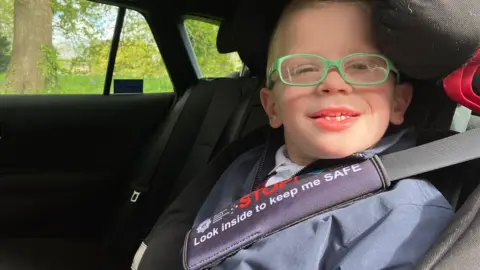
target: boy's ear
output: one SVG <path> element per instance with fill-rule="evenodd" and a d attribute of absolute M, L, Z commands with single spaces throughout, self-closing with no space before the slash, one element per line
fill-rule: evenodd
<path fill-rule="evenodd" d="M 413 93 L 413 86 L 409 83 L 403 83 L 396 86 L 393 92 L 393 101 L 391 114 L 390 118 L 390 122 L 395 125 L 401 125 L 404 121 L 404 116 L 411 102 Z"/>
<path fill-rule="evenodd" d="M 275 106 L 275 102 L 273 90 L 271 90 L 267 88 L 262 88 L 260 92 L 260 99 L 263 107 L 269 119 L 270 126 L 273 128 L 279 128 L 282 124 L 279 117 L 278 117 Z"/>

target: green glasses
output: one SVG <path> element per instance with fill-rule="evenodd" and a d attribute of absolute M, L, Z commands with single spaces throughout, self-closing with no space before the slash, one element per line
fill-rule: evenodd
<path fill-rule="evenodd" d="M 369 53 L 355 53 L 347 56 L 339 60 L 329 60 L 314 54 L 295 54 L 284 56 L 276 60 L 272 65 L 269 71 L 267 85 L 268 88 L 272 88 L 274 83 L 272 79 L 273 74 L 277 72 L 281 81 L 286 85 L 299 86 L 312 86 L 321 83 L 327 76 L 328 72 L 332 67 L 336 67 L 339 73 L 345 82 L 352 85 L 365 86 L 376 85 L 384 83 L 388 78 L 390 71 L 396 73 L 396 78 L 398 84 L 400 81 L 400 74 L 391 61 L 381 54 Z"/>

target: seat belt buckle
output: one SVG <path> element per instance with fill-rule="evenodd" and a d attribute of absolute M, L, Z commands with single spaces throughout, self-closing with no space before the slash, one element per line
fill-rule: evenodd
<path fill-rule="evenodd" d="M 141 192 L 134 190 L 130 199 L 130 203 L 131 202 L 135 203 L 137 201 L 141 194 Z"/>

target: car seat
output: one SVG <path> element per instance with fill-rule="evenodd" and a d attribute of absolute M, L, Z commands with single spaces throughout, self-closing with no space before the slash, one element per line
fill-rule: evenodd
<path fill-rule="evenodd" d="M 441 85 L 434 81 L 421 81 L 408 78 L 416 89 L 413 103 L 406 117 L 408 123 L 415 126 L 421 133 L 421 145 L 448 137 L 453 140 L 440 141 L 436 146 L 440 152 L 430 152 L 444 157 L 448 157 L 449 161 L 437 166 L 435 170 L 427 172 L 434 185 L 441 191 L 457 211 L 455 219 L 419 264 L 417 269 L 477 269 L 475 248 L 480 246 L 480 231 L 476 225 L 480 220 L 476 215 L 480 208 L 480 188 L 478 188 L 480 167 L 477 151 L 465 160 L 457 160 L 455 165 L 447 164 L 455 159 L 442 150 L 442 144 L 449 147 L 458 142 L 456 132 L 449 130 L 457 104 L 450 99 Z M 182 269 L 182 259 L 178 253 L 183 243 L 185 235 L 190 229 L 197 212 L 212 186 L 233 159 L 240 154 L 260 144 L 265 133 L 258 131 L 247 138 L 236 142 L 219 155 L 217 159 L 206 168 L 205 172 L 197 176 L 160 218 L 135 259 L 135 263 L 140 270 L 159 269 L 165 267 L 169 269 Z M 270 31 L 264 15 L 272 11 L 270 6 L 265 10 L 254 8 L 241 2 L 237 8 L 237 13 L 233 20 L 224 22 L 231 25 L 233 35 L 231 39 L 230 47 L 226 46 L 225 50 L 238 51 L 241 58 L 253 74 L 261 78 L 265 77 L 266 47 L 270 35 L 265 34 Z M 465 150 L 480 148 L 478 135 L 479 129 L 464 135 L 469 138 Z M 461 261 L 468 256 L 470 265 Z M 456 157 L 465 158 L 456 152 Z M 165 248 L 168 242 L 169 248 Z"/>

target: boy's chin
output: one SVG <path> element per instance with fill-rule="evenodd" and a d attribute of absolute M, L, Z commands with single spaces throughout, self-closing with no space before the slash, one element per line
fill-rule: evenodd
<path fill-rule="evenodd" d="M 352 154 L 360 152 L 366 149 L 357 145 L 350 145 L 349 143 L 345 142 L 344 143 L 324 145 L 318 145 L 314 148 L 316 151 L 315 156 L 319 159 L 338 159 L 347 157 L 352 155 Z"/>

